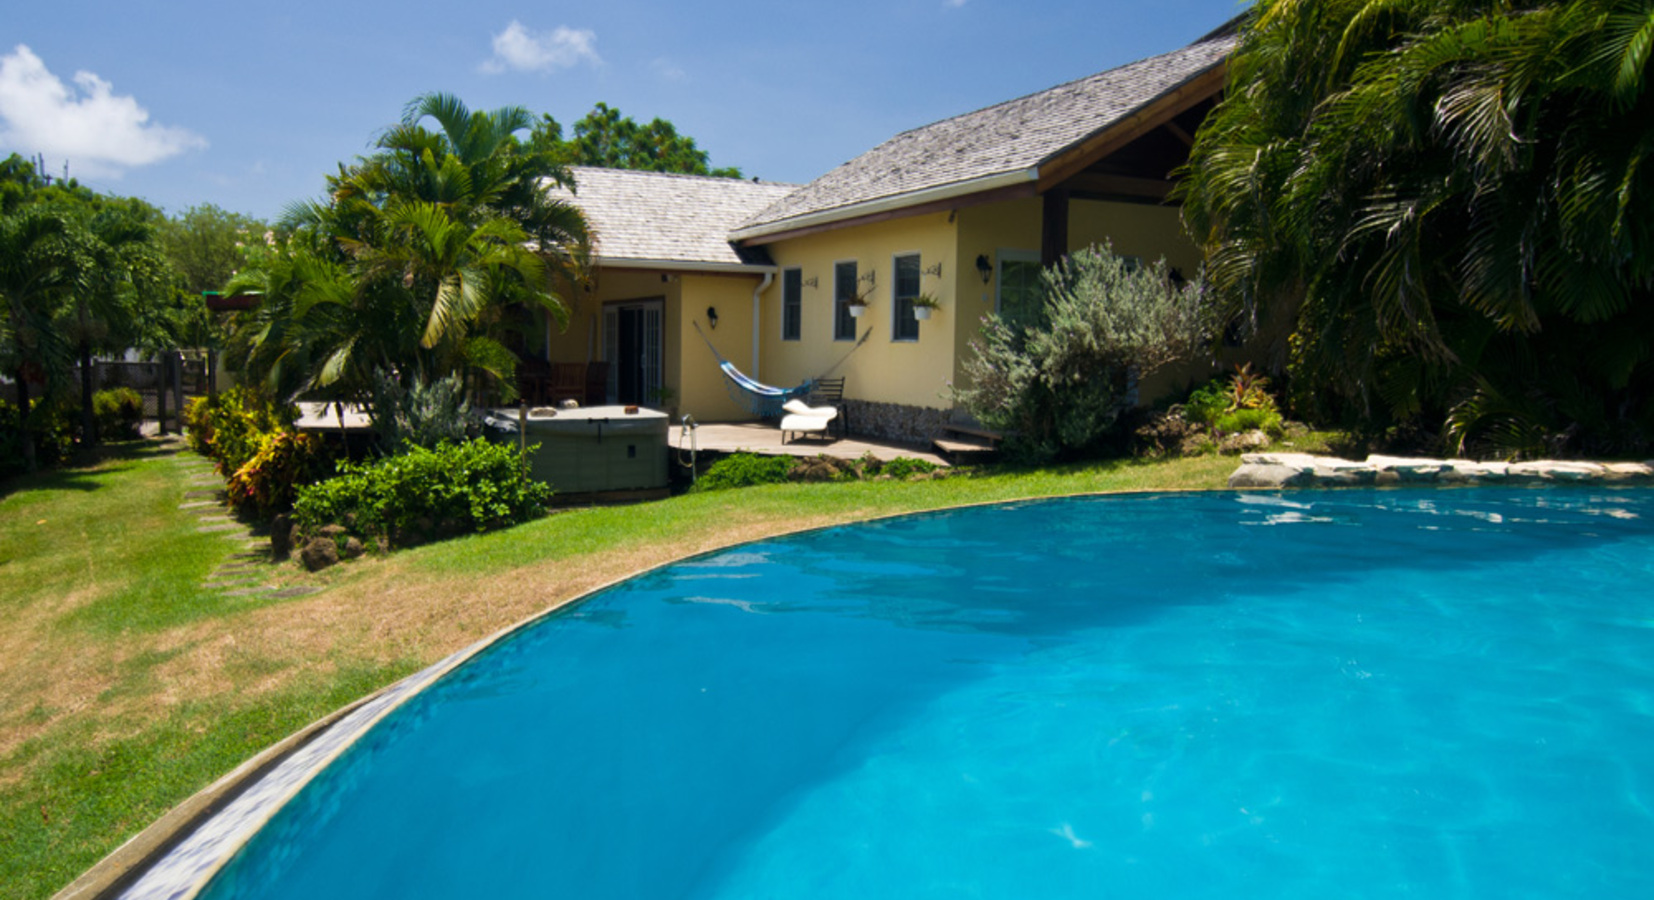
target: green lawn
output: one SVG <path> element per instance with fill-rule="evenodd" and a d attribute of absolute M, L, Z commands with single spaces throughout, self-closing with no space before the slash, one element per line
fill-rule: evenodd
<path fill-rule="evenodd" d="M 200 460 L 175 445 L 145 442 L 116 446 L 102 464 L 0 485 L 0 898 L 45 898 L 164 812 L 256 752 L 331 710 L 538 611 L 644 568 L 730 544 L 805 528 L 950 506 L 1077 493 L 1221 488 L 1238 461 L 1230 456 L 1157 462 L 1121 461 L 1035 470 L 977 472 L 934 481 L 789 484 L 682 496 L 645 505 L 564 511 L 513 529 L 362 560 L 309 576 L 291 564 L 265 571 L 266 581 L 322 588 L 319 592 L 284 600 L 232 595 L 204 584 L 240 545 L 198 530 L 199 520 L 180 506 L 190 485 L 184 462 Z"/>

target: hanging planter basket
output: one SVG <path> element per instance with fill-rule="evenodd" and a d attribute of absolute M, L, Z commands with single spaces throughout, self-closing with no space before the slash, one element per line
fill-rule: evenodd
<path fill-rule="evenodd" d="M 849 304 L 848 309 L 849 315 L 854 318 L 860 318 L 865 312 L 868 307 L 864 304 Z"/>
<path fill-rule="evenodd" d="M 914 307 L 913 313 L 916 320 L 929 320 L 933 311 L 931 307 Z"/>

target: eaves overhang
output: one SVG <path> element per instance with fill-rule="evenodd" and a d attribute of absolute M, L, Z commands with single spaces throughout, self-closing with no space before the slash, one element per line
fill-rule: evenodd
<path fill-rule="evenodd" d="M 924 207 L 935 203 L 1000 189 L 1037 183 L 1040 170 L 1033 168 L 997 174 L 888 196 L 747 227 L 731 232 L 729 238 L 732 243 L 760 242 L 760 238 L 785 233 L 789 233 L 897 211 L 913 207 Z"/>
<path fill-rule="evenodd" d="M 704 262 L 663 259 L 608 257 L 597 256 L 592 259 L 593 268 L 660 270 L 722 274 L 749 275 L 757 277 L 778 272 L 778 266 L 755 263 L 726 263 Z"/>

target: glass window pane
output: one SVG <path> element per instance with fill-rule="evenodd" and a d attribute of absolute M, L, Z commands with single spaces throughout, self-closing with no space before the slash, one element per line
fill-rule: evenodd
<path fill-rule="evenodd" d="M 857 274 L 857 264 L 853 261 L 835 264 L 834 340 L 855 340 L 855 318 L 850 315 L 846 299 L 856 296 Z"/>
<path fill-rule="evenodd" d="M 801 308 L 802 274 L 800 269 L 795 268 L 783 271 L 782 312 L 782 340 L 797 341 L 801 335 Z"/>
<path fill-rule="evenodd" d="M 912 300 L 920 294 L 921 259 L 918 254 L 897 257 L 895 261 L 892 334 L 894 340 L 917 340 L 919 336 L 919 321 L 914 317 Z"/>

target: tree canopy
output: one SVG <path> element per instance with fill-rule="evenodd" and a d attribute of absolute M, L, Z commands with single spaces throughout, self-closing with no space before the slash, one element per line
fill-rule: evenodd
<path fill-rule="evenodd" d="M 491 380 L 508 394 L 517 360 L 503 339 L 512 322 L 507 308 L 528 306 L 561 321 L 567 314 L 552 285 L 575 281 L 585 264 L 588 242 L 585 221 L 575 207 L 547 197 L 546 183 L 569 183 L 568 171 L 555 153 L 519 139 L 535 122 L 520 106 L 475 112 L 450 94 L 428 94 L 411 101 L 402 118 L 379 137 L 375 152 L 329 176 L 326 199 L 292 205 L 282 224 L 291 235 L 235 277 L 225 289 L 262 295 L 261 306 L 238 326 L 232 360 L 286 398 L 305 392 L 367 400 L 377 383 L 388 376 L 405 390 L 456 374 Z"/>
<path fill-rule="evenodd" d="M 1644 163 L 1654 148 L 1654 99 L 1647 89 L 1654 16 L 1652 0 L 1479 0 L 1259 0 L 1231 60 L 1227 95 L 1197 137 L 1182 190 L 1186 219 L 1207 252 L 1213 286 L 1239 311 L 1285 310 L 1294 317 L 1290 369 L 1299 403 L 1372 421 L 1443 428 L 1452 449 L 1508 454 L 1635 452 L 1654 438 L 1654 177 Z"/>
<path fill-rule="evenodd" d="M 0 366 L 18 387 L 18 427 L 28 468 L 33 468 L 33 441 L 29 423 L 30 383 L 42 384 L 47 398 L 67 393 L 75 363 L 79 361 L 83 441 L 96 441 L 92 418 L 92 360 L 95 354 L 173 345 L 184 302 L 171 264 L 156 240 L 156 227 L 163 221 L 160 210 L 138 199 L 96 193 L 73 180 L 53 181 L 42 176 L 29 161 L 14 155 L 0 163 Z"/>
<path fill-rule="evenodd" d="M 531 146 L 556 153 L 566 164 L 732 178 L 743 178 L 741 169 L 733 167 L 711 168 L 707 151 L 700 149 L 692 137 L 679 134 L 672 123 L 657 117 L 643 126 L 600 101 L 589 113 L 574 125 L 572 139 L 564 140 L 561 125 L 547 113 L 538 120 L 529 139 Z"/>

